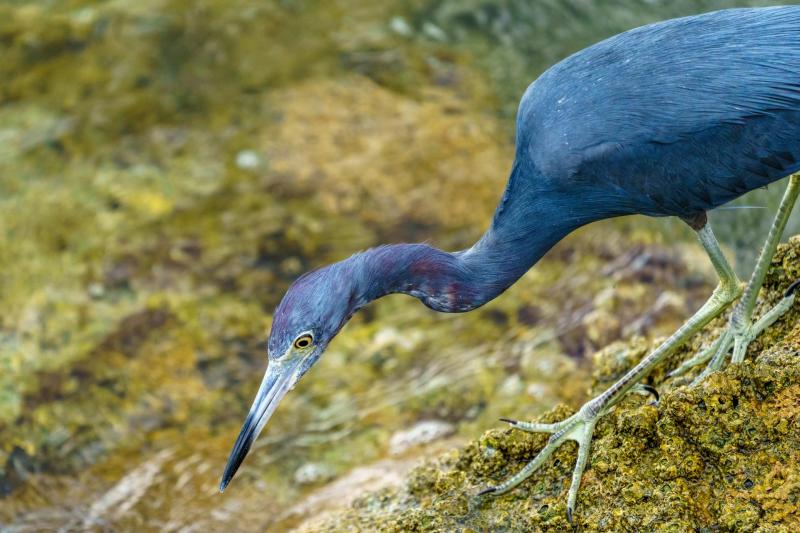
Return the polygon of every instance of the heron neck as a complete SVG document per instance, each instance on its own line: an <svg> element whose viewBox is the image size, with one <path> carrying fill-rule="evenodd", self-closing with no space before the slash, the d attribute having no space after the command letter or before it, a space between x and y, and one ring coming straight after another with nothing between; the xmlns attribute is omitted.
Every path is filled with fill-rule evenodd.
<svg viewBox="0 0 800 533"><path fill-rule="evenodd" d="M415 297L434 310L445 312L464 312L476 308L497 297L515 282L555 244L572 231L589 221L576 214L582 211L571 201L562 201L558 192L542 190L543 180L531 180L525 169L516 164L504 195L497 208L490 227L475 245L466 250L450 253L425 244L401 244L384 246L372 249L352 258L358 271L354 302L357 309L370 301L391 293L405 293Z"/></svg>
<svg viewBox="0 0 800 533"><path fill-rule="evenodd" d="M581 208L582 195L573 190L561 191L554 187L533 168L517 161L514 166L503 196L496 209L490 227L471 248L455 254L461 263L471 274L471 283L479 289L473 303L477 307L497 297L513 284L544 256L553 246L574 230L590 221L586 216L589 211Z"/></svg>

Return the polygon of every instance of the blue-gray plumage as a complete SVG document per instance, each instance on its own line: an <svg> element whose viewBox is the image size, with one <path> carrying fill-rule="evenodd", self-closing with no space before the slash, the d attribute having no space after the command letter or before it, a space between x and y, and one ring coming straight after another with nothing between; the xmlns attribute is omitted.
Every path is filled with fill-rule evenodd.
<svg viewBox="0 0 800 533"><path fill-rule="evenodd" d="M548 188L580 189L592 198L593 219L618 214L672 215L686 217L709 210L800 169L800 21L800 7L782 8L729 10L650 25L623 33L579 52L548 70L528 88L521 102L518 120L518 155L539 171Z"/></svg>
<svg viewBox="0 0 800 533"><path fill-rule="evenodd" d="M633 388L651 367L729 305L742 290L714 239L704 213L743 194L800 171L800 7L727 10L653 24L622 33L579 52L553 66L528 87L519 106L516 135L516 154L507 186L487 232L472 248L451 254L424 244L402 244L378 247L304 275L292 285L276 311L268 344L269 369L230 457L221 485L223 490L282 397L315 362L352 314L367 303L390 293L408 293L439 312L471 311L502 293L569 232L594 221L627 214L682 217L696 230L720 277L720 285L709 300L678 332L611 388L564 422L550 425L512 422L515 428L555 433L551 443L521 474L487 492L503 493L524 479L565 439L578 440L580 449L568 507L572 512L595 421ZM690 365L711 359L710 369L718 368L733 345L733 360L742 360L744 347L760 330L752 324L752 306L766 268L797 192L794 178L744 297L734 309L729 338L718 341L711 354L700 354ZM787 309L794 297L791 290L782 304Z"/></svg>

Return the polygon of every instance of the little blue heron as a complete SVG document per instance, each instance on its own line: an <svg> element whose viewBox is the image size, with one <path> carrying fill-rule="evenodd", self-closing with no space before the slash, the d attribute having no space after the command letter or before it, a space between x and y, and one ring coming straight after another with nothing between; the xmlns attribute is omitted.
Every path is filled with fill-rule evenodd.
<svg viewBox="0 0 800 533"><path fill-rule="evenodd" d="M223 491L282 398L312 366L350 317L369 302L392 293L406 293L439 312L466 312L485 304L510 287L555 244L578 227L600 220L630 214L679 217L694 229L720 280L707 302L679 329L613 385L563 421L549 424L505 420L520 430L552 434L544 449L519 472L504 482L480 493L503 494L525 480L566 440L576 440L579 447L567 504L568 519L572 517L596 422L629 392L647 390L639 383L651 369L740 297L721 336L709 347L676 369L674 375L708 362L694 383L722 367L730 352L733 364L743 361L748 343L792 306L796 282L787 288L784 298L757 320L752 319L756 298L800 188L800 122L800 7L731 9L652 24L619 34L574 54L547 70L526 89L519 106L516 131L516 153L506 188L488 230L470 249L449 253L423 243L379 246L301 276L289 289L276 310L268 343L269 366L225 468L220 487ZM752 190L788 176L788 186L751 277L743 292L707 221L706 213Z"/></svg>

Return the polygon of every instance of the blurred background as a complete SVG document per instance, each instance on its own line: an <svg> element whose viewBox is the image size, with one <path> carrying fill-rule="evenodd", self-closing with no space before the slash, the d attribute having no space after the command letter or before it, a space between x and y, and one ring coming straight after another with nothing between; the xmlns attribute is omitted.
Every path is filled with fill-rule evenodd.
<svg viewBox="0 0 800 533"><path fill-rule="evenodd" d="M666 335L703 301L714 284L707 261L681 223L637 217L597 223L564 240L507 294L469 315L438 315L406 296L387 297L358 314L277 412L224 496L216 491L222 468L266 366L265 342L273 310L289 283L302 272L380 243L425 240L451 251L469 246L487 226L512 162L514 114L523 89L550 64L598 40L644 23L726 7L775 3L685 0L303 0L21 1L0 1L0 525L4 531L80 530L201 531L230 527L252 531L297 529L360 494L399 482L413 465L497 425L497 416L530 417L560 402L576 404L584 397L593 353L619 338ZM744 274L764 238L783 184L737 200L741 208L712 213L714 228ZM789 231L800 231L796 216Z"/></svg>

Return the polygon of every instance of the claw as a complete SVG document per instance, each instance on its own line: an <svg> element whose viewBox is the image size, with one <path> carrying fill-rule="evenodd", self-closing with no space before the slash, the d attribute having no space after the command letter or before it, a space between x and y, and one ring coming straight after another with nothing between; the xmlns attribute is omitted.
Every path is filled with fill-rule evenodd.
<svg viewBox="0 0 800 533"><path fill-rule="evenodd" d="M572 507L568 506L567 509L567 519L570 525L573 525L573 511Z"/></svg>
<svg viewBox="0 0 800 533"><path fill-rule="evenodd" d="M511 419L507 418L502 418L502 417L498 419L502 422L505 422L510 424L513 426L517 425L519 422L516 420Z"/></svg>
<svg viewBox="0 0 800 533"><path fill-rule="evenodd" d="M490 494L496 492L497 488L495 487L487 487L477 493L477 496L482 496L488 494Z"/></svg>
<svg viewBox="0 0 800 533"><path fill-rule="evenodd" d="M784 298L791 296L797 289L800 285L800 279L799 279L797 280L796 280L791 284L789 286L786 290L784 294Z"/></svg>
<svg viewBox="0 0 800 533"><path fill-rule="evenodd" d="M641 386L642 389L654 397L655 399L656 405L660 400L660 396L656 388L652 386L643 384Z"/></svg>
<svg viewBox="0 0 800 533"><path fill-rule="evenodd" d="M633 392L641 394L650 395L655 398L655 404L658 404L660 397L658 391L652 386L644 384L637 384L628 392Z"/></svg>

